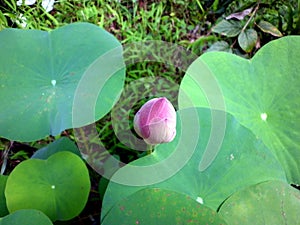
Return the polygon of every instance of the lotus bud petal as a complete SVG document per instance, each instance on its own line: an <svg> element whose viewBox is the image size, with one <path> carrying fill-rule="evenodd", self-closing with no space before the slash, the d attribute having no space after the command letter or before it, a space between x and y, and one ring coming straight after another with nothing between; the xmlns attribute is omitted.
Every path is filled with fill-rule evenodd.
<svg viewBox="0 0 300 225"><path fill-rule="evenodd" d="M174 138L176 134L176 113L174 108L172 104L164 97L159 98L155 98L150 100L144 104L136 114L134 118L134 128L137 134L144 139L145 142L150 145L154 145L162 143L171 142Z"/></svg>

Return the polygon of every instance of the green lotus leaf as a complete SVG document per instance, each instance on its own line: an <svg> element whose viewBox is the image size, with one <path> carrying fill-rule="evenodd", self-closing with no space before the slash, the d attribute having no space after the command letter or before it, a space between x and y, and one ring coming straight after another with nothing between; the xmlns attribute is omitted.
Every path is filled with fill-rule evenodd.
<svg viewBox="0 0 300 225"><path fill-rule="evenodd" d="M0 99L1 103L0 110L0 136L13 140L26 141L38 140L50 135L56 136L62 131L69 128L78 127L92 123L105 115L112 107L118 98L123 86L125 74L121 45L115 37L103 29L95 25L87 23L74 23L56 29L52 31L25 30L10 28L0 31Z"/></svg>
<svg viewBox="0 0 300 225"><path fill-rule="evenodd" d="M58 152L63 151L68 151L73 153L81 157L80 151L79 150L75 143L68 138L66 137L62 137L58 139L44 147L40 149L33 154L31 158L42 159L46 159L50 157L52 155Z"/></svg>
<svg viewBox="0 0 300 225"><path fill-rule="evenodd" d="M16 225L14 224L23 225L51 225L53 224L51 221L45 214L38 210L32 209L22 209L24 210L19 210L6 216L2 218L0 218L0 225Z"/></svg>
<svg viewBox="0 0 300 225"><path fill-rule="evenodd" d="M300 192L286 183L278 181L269 181L254 185L235 193L227 199L221 207L219 212L228 223L234 225L245 224L243 225L262 224L291 225L299 224L300 198Z"/></svg>
<svg viewBox="0 0 300 225"><path fill-rule="evenodd" d="M217 225L226 224L222 217L212 210L191 199L190 197L173 191L160 189L143 189L131 195L117 203L109 212L102 223L103 225L120 224L118 225L137 224L198 224L206 224L208 225L213 224Z"/></svg>
<svg viewBox="0 0 300 225"><path fill-rule="evenodd" d="M102 219L116 203L134 193L145 188L160 188L175 191L188 196L193 200L202 204L216 211L224 200L237 191L254 184L269 180L279 180L286 181L285 173L280 164L269 149L248 129L240 125L234 117L225 113L226 119L226 127L224 137L212 136L212 132L213 125L221 131L220 124L216 124L212 119L212 115L216 113L204 108L191 108L177 111L177 134L173 142L159 145L153 153L144 157L134 161L118 170L111 178L105 193L102 208ZM209 146L210 140L216 140L216 138L223 138L218 153L208 168L204 170L200 170L200 163L202 158ZM217 146L213 145L209 151L216 151Z"/></svg>
<svg viewBox="0 0 300 225"><path fill-rule="evenodd" d="M288 36L270 42L261 48L254 56L251 61L232 54L221 52L210 52L201 56L190 65L180 85L179 100L179 108L182 109L188 107L207 107L215 109L224 110L234 115L240 123L250 129L258 139L262 140L265 144L276 156L284 168L289 182L297 184L300 184L300 103L300 65L299 61L300 53L300 36Z"/></svg>
<svg viewBox="0 0 300 225"><path fill-rule="evenodd" d="M0 175L0 217L6 216L9 213L6 205L6 200L5 195L4 193L7 180L8 176Z"/></svg>
<svg viewBox="0 0 300 225"><path fill-rule="evenodd" d="M90 189L90 183L88 170L85 164L81 158L74 154L69 152L59 152L49 157L47 160L31 159L21 162L11 173L8 178L5 190L5 194L7 202L7 208L11 213L21 209L36 209L41 211L47 215L52 221L59 220L68 220L78 215L84 207L87 201Z"/></svg>

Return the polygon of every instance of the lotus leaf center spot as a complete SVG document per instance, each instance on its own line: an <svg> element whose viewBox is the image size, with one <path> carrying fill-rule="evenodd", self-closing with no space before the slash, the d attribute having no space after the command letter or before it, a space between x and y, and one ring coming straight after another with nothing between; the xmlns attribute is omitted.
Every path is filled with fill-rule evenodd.
<svg viewBox="0 0 300 225"><path fill-rule="evenodd" d="M51 185L51 189L55 189L55 185Z"/></svg>
<svg viewBox="0 0 300 225"><path fill-rule="evenodd" d="M52 87L53 86L57 85L56 84L56 80L51 80Z"/></svg>
<svg viewBox="0 0 300 225"><path fill-rule="evenodd" d="M260 115L262 120L265 121L267 120L267 114L265 113L263 113Z"/></svg>
<svg viewBox="0 0 300 225"><path fill-rule="evenodd" d="M201 204L203 204L203 199L201 197L197 197L196 201Z"/></svg>

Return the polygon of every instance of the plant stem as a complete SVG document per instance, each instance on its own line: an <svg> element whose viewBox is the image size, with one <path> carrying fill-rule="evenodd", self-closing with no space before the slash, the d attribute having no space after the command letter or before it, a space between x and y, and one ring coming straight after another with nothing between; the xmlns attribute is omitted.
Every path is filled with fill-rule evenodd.
<svg viewBox="0 0 300 225"><path fill-rule="evenodd" d="M147 155L149 155L153 152L154 146L152 145L147 145Z"/></svg>
<svg viewBox="0 0 300 225"><path fill-rule="evenodd" d="M250 22L253 18L257 11L259 7L260 1L258 1L257 5L253 11L250 17L242 29L242 32L246 29Z"/></svg>
<svg viewBox="0 0 300 225"><path fill-rule="evenodd" d="M4 175L4 173L6 169L8 158L9 152L14 142L15 141L10 141L10 146L6 149L4 149L4 151L1 157L2 164L1 167L0 171L0 175Z"/></svg>
<svg viewBox="0 0 300 225"><path fill-rule="evenodd" d="M206 13L205 12L205 11L202 5L199 0L196 0L197 5L198 5L201 10L202 14Z"/></svg>

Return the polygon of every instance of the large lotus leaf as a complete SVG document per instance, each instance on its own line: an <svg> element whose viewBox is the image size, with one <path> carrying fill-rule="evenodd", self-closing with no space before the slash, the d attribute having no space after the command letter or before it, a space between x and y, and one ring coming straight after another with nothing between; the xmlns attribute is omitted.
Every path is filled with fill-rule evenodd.
<svg viewBox="0 0 300 225"><path fill-rule="evenodd" d="M12 212L22 209L36 209L41 211L47 215L52 220L68 220L78 215L82 210L87 202L90 186L89 174L85 164L79 156L69 152L60 152L51 156L46 160L34 159L30 159L22 162L12 171L8 178L5 191L8 210Z"/></svg>
<svg viewBox="0 0 300 225"><path fill-rule="evenodd" d="M0 136L10 139L22 141L30 141L44 138L49 135L56 135L67 128L78 127L91 123L105 115L111 108L122 89L125 74L124 70L121 45L115 37L98 26L87 23L73 23L51 31L29 30L23 30L11 28L5 29L0 32L0 122ZM81 106L87 116L77 119L72 118L73 103L77 98L76 108L78 112Z"/></svg>
<svg viewBox="0 0 300 225"><path fill-rule="evenodd" d="M6 216L9 213L6 205L6 200L5 195L4 193L7 180L8 176L0 175L0 217Z"/></svg>
<svg viewBox="0 0 300 225"><path fill-rule="evenodd" d="M271 42L260 49L251 60L247 60L238 56L232 54L221 52L212 52L204 54L191 64L183 79L180 87L179 100L179 109L192 106L209 107L223 109L222 99L225 98L226 111L232 113L242 125L247 127L273 151L285 169L289 182L300 184L300 82L300 65L299 61L300 53L300 36L289 36ZM221 92L210 85L218 82Z"/></svg>
<svg viewBox="0 0 300 225"><path fill-rule="evenodd" d="M2 218L0 218L0 225L51 225L53 224L51 221L45 214L38 210L32 209L22 209L24 210L19 210L13 213Z"/></svg>
<svg viewBox="0 0 300 225"><path fill-rule="evenodd" d="M68 151L73 153L81 157L81 154L78 148L74 142L68 138L66 137L62 137L58 139L44 147L40 149L33 154L31 158L42 159L47 159L52 155L58 152L63 151Z"/></svg>
<svg viewBox="0 0 300 225"><path fill-rule="evenodd" d="M269 149L246 128L240 125L233 116L227 113L226 122L227 122L226 131L220 150L210 166L205 171L200 171L199 164L211 136L211 114L210 110L203 108L191 108L177 111L177 134L173 142L159 145L153 153L130 163L116 172L112 177L105 194L102 207L102 218L110 210L112 206L122 199L146 187L156 187L175 191L189 196L194 200L202 203L206 206L216 210L225 199L238 190L263 181L272 180L281 180L286 181L284 171L279 163ZM190 145L195 139L196 141L195 146ZM200 127L200 133L196 132ZM185 159L188 154L188 160Z"/></svg>
<svg viewBox="0 0 300 225"><path fill-rule="evenodd" d="M140 224L154 225L157 224L193 224L197 225L201 224L205 224L209 225L214 224L219 225L226 224L224 220L216 212L209 208L208 208L193 200L188 196L173 191L160 189L154 188L156 189L143 189L131 195L117 203L109 212L101 224L106 225L119 224L117 225Z"/></svg>
<svg viewBox="0 0 300 225"><path fill-rule="evenodd" d="M228 223L228 224L237 225L243 224L244 225L260 224L271 225L275 224L278 225L293 225L300 224L299 218L300 206L300 192L286 183L278 181L269 181L252 186L233 194L230 198L225 201L219 212Z"/></svg>

